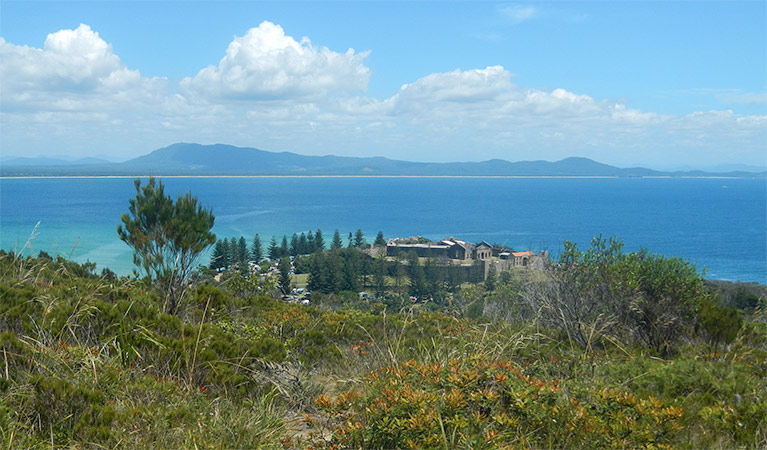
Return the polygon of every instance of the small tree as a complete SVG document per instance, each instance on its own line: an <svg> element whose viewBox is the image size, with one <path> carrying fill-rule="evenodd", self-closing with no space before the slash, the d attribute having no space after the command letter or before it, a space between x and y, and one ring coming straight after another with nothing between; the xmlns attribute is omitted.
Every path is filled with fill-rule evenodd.
<svg viewBox="0 0 767 450"><path fill-rule="evenodd" d="M224 267L225 258L224 247L221 240L218 240L215 245L212 257L210 263L209 268L219 271Z"/></svg>
<svg viewBox="0 0 767 450"><path fill-rule="evenodd" d="M334 233L333 238L331 244L331 250L336 249L342 248L343 245L339 230L337 228Z"/></svg>
<svg viewBox="0 0 767 450"><path fill-rule="evenodd" d="M165 292L167 311L173 315L176 311L178 301L183 295L188 280L201 254L217 241L211 230L215 220L211 211L203 208L190 193L178 197L175 203L170 196L165 195L163 184L150 177L147 185L142 187L140 178L135 180L136 198L129 200L129 213L121 216L122 225L118 226L117 231L120 238L134 249L134 263L145 271L148 276L160 284Z"/></svg>
<svg viewBox="0 0 767 450"><path fill-rule="evenodd" d="M286 235L283 235L282 241L280 246L279 249L279 257L283 257L291 255L290 254L290 250L288 242Z"/></svg>
<svg viewBox="0 0 767 450"><path fill-rule="evenodd" d="M247 247L247 243L244 237L242 236L238 239L237 251L238 263L241 269L247 268L247 265L249 253Z"/></svg>
<svg viewBox="0 0 767 450"><path fill-rule="evenodd" d="M252 260L256 263L259 263L263 257L263 251L261 242L260 238L257 233L254 237L252 244L251 253Z"/></svg>
<svg viewBox="0 0 767 450"><path fill-rule="evenodd" d="M278 266L279 272L279 284L281 292L285 295L289 294L291 291L291 280L290 276L291 264L290 260L286 255L280 259Z"/></svg>
<svg viewBox="0 0 767 450"><path fill-rule="evenodd" d="M277 261L280 255L280 249L277 243L276 239L277 238L273 236L268 247L268 258L272 261Z"/></svg>
<svg viewBox="0 0 767 450"><path fill-rule="evenodd" d="M374 246L379 247L385 247L386 245L386 241L385 239L382 231L379 231L376 237L374 242Z"/></svg>
<svg viewBox="0 0 767 450"><path fill-rule="evenodd" d="M299 254L303 255L305 254L309 254L313 253L313 248L310 248L308 242L306 235L303 231L299 236L298 240Z"/></svg>
<svg viewBox="0 0 767 450"><path fill-rule="evenodd" d="M366 245L366 242L364 238L364 235L361 229L358 229L355 234L354 241L354 247L358 248L362 247Z"/></svg>
<svg viewBox="0 0 767 450"><path fill-rule="evenodd" d="M324 251L325 243L324 244L324 239L322 233L320 229L317 229L316 233L315 234L315 250L316 252L320 252Z"/></svg>
<svg viewBox="0 0 767 450"><path fill-rule="evenodd" d="M410 294L416 296L421 296L426 294L427 290L426 283L426 279L423 267L419 263L419 258L415 251L411 250L407 255L407 267L409 278Z"/></svg>
<svg viewBox="0 0 767 450"><path fill-rule="evenodd" d="M239 263L238 249L238 245L237 241L234 237L230 237L228 241L229 256L228 257L229 262L228 267L233 267Z"/></svg>

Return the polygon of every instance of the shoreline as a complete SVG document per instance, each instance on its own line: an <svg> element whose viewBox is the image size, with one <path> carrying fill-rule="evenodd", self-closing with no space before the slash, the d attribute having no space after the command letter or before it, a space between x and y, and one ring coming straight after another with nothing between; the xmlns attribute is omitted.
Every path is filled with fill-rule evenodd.
<svg viewBox="0 0 767 450"><path fill-rule="evenodd" d="M546 179L759 179L759 177L713 176L646 176L628 177L609 175L602 176L598 175L154 175L145 174L141 175L48 175L26 176L0 176L0 180L47 179L129 179L154 177L159 179L163 178L184 179L230 178L234 179L261 178L360 178L368 179L372 178L391 179L395 178L416 179Z"/></svg>

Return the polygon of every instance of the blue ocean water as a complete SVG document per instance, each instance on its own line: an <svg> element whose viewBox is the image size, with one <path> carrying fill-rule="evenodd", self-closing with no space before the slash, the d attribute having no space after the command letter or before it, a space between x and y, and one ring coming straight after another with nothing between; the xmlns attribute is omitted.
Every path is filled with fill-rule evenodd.
<svg viewBox="0 0 767 450"><path fill-rule="evenodd" d="M219 237L260 235L266 244L270 237L321 229L328 243L336 227L345 235L360 228L371 241L380 229L388 237L419 235L434 239L452 236L475 242L483 240L523 250L548 250L554 256L562 250L564 239L574 241L585 249L594 235L615 236L624 241L627 251L644 247L655 253L684 257L705 270L707 278L767 282L767 182L758 179L536 178L165 178L166 191L174 196L190 191L217 216L214 231ZM132 270L131 251L115 234L122 213L127 212L128 200L135 195L132 178L87 178L79 179L0 179L0 246L6 250L22 250L37 222L36 235L25 252L61 254L81 262L89 260L125 275Z"/></svg>

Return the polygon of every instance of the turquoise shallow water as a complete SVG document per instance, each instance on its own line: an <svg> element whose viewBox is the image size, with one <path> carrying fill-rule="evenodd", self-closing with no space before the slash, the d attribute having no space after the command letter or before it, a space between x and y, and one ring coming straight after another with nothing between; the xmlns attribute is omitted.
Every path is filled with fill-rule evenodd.
<svg viewBox="0 0 767 450"><path fill-rule="evenodd" d="M361 227L370 241L380 229L387 237L421 235L434 239L454 236L476 242L485 240L524 250L546 249L557 255L565 239L576 241L584 248L595 234L620 237L631 251L643 246L654 252L684 257L706 269L708 278L767 282L767 182L759 179L638 179L480 178L165 178L166 191L176 196L190 190L206 206L212 208L217 220L213 231L220 237L260 234L265 243L272 236L322 229L328 243L336 227L344 234ZM1 179L0 184L0 246L7 250L23 248L36 223L40 223L30 247L34 253L40 250L65 255L81 262L89 260L125 275L132 271L131 250L117 238L116 230L121 212L127 212L128 200L135 195L132 179Z"/></svg>

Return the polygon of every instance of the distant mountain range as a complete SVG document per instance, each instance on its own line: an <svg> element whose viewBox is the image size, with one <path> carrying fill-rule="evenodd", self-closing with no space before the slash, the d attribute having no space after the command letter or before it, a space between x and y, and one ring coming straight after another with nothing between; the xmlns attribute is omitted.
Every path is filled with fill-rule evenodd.
<svg viewBox="0 0 767 450"><path fill-rule="evenodd" d="M361 176L594 176L617 177L654 177L658 176L691 177L723 176L734 177L767 177L767 172L732 171L726 172L684 171L666 172L638 167L632 168L620 168L600 163L586 158L572 157L555 162L541 161L529 161L513 162L497 159L480 162L427 163L395 160L382 157L307 156L288 152L277 153L251 148L236 147L222 144L204 145L189 143L178 143L154 151L141 157L118 163L92 158L74 161L28 158L18 158L3 161L0 167L0 176L83 176L196 175L200 176L227 175L319 176L326 175Z"/></svg>
<svg viewBox="0 0 767 450"><path fill-rule="evenodd" d="M19 157L15 158L8 158L0 161L0 165L6 166L21 167L41 166L43 167L60 166L99 165L112 163L113 162L105 159L92 157L77 159L51 158L45 157L36 157L32 158L28 157Z"/></svg>

